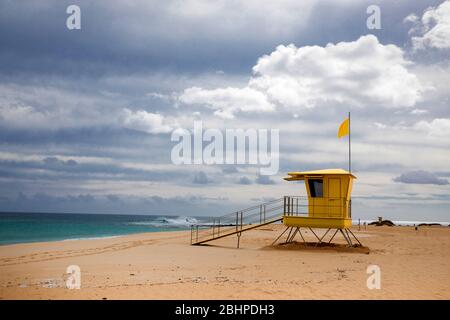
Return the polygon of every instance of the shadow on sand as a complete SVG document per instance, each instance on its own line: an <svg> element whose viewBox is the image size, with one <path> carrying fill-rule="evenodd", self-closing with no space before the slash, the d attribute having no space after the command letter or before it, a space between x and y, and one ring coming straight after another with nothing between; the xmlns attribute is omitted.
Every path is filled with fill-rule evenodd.
<svg viewBox="0 0 450 320"><path fill-rule="evenodd" d="M305 242L307 243L293 241L295 242L276 244L278 245L268 246L264 247L264 249L281 250L294 250L321 251L332 251L339 252L352 253L369 254L370 250L368 247L356 245L350 247L345 244L327 243Z"/></svg>

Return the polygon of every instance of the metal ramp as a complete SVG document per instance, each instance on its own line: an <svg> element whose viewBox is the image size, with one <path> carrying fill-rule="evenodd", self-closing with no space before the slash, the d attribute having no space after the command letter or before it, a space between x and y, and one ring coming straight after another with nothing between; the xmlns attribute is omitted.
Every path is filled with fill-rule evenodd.
<svg viewBox="0 0 450 320"><path fill-rule="evenodd" d="M280 198L262 204L234 212L212 219L210 223L204 223L195 225L191 225L191 245L200 245L215 240L233 235L237 235L237 247L239 248L241 233L246 231L251 230L274 223L282 221L283 217L285 202L284 204L285 198Z"/></svg>
<svg viewBox="0 0 450 320"><path fill-rule="evenodd" d="M212 218L210 222L195 225L191 225L191 245L200 245L215 240L234 235L237 235L237 246L239 249L240 241L240 237L243 232L251 230L274 223L281 222L286 225L286 229L276 239L273 243L274 244L289 230L287 237L284 243L288 243L292 242L298 233L301 237L304 244L307 244L300 228L308 228L311 233L318 240L317 245L327 242L329 245L336 236L339 230L350 248L357 244L352 241L352 237L361 247L362 244L349 228L348 226L335 223L335 211L340 209L344 206L340 202L331 204L327 202L323 203L308 203L308 198L303 196L284 196L284 197L242 210L236 211L216 218ZM312 229L314 228L326 228L326 233L319 237ZM329 241L325 241L325 238L333 228L336 230ZM322 222L327 222L326 225L316 223L317 221ZM351 201L349 204L351 213ZM290 218L293 221L285 221Z"/></svg>

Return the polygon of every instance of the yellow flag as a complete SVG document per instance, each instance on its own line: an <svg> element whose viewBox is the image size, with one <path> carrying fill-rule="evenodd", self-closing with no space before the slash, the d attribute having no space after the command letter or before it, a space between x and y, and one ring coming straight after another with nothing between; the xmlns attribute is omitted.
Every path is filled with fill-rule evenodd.
<svg viewBox="0 0 450 320"><path fill-rule="evenodd" d="M338 138L344 137L345 136L349 134L349 120L347 117L341 124L338 131Z"/></svg>

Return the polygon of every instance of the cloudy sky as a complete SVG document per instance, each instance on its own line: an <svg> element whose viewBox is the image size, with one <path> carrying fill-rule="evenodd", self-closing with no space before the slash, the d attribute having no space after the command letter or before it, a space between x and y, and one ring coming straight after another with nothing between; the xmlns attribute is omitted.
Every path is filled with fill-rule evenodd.
<svg viewBox="0 0 450 320"><path fill-rule="evenodd" d="M0 211L16 211L204 215L217 215L287 194L304 194L303 185L281 180L288 171L330 168L347 168L347 142L336 138L337 128L348 112L352 112L352 144L353 170L358 179L354 187L354 218L370 219L380 215L396 220L450 221L450 1L421 0L351 1L208 1L204 0L130 1L25 1L1 0L0 5ZM192 129L195 120L202 120L204 128L227 129L280 129L280 169L276 175L260 177L258 165L174 165L171 160L171 133L178 128ZM71 3L81 7L81 30L68 30L66 9ZM381 29L368 29L366 9L374 3L381 9Z"/></svg>

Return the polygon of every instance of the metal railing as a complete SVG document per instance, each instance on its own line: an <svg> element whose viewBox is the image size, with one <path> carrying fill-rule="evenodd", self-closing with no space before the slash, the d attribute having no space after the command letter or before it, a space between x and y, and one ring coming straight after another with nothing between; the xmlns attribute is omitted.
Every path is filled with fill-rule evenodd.
<svg viewBox="0 0 450 320"><path fill-rule="evenodd" d="M282 217L283 213L283 202L284 198L280 198L268 202L224 215L220 217L214 218L209 222L195 225L191 225L191 244L197 243L207 239L213 239L241 231L249 227L266 223Z"/></svg>
<svg viewBox="0 0 450 320"><path fill-rule="evenodd" d="M351 216L351 201L344 198L311 198L309 202L307 196L284 196L283 198L279 198L265 203L227 214L216 218L212 218L211 221L200 224L191 225L191 244L200 243L203 241L216 239L233 234L240 236L240 232L254 227L260 225L275 222L285 216L302 216L322 218L326 217L333 218L346 216L345 212L348 208L349 219Z"/></svg>
<svg viewBox="0 0 450 320"><path fill-rule="evenodd" d="M351 218L351 200L341 197L324 197L310 198L308 202L308 197L300 196L285 196L283 203L284 210L283 208L284 215L291 216L295 216L306 215L310 217L328 217L332 218L339 217L347 217L347 208L348 210L348 217Z"/></svg>

